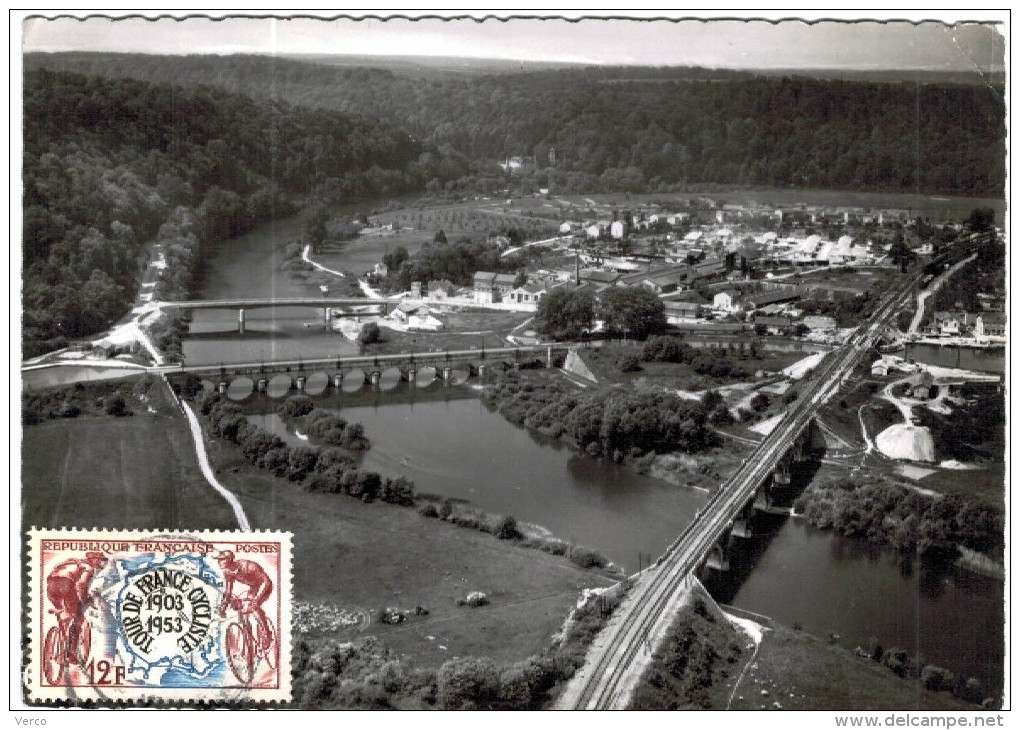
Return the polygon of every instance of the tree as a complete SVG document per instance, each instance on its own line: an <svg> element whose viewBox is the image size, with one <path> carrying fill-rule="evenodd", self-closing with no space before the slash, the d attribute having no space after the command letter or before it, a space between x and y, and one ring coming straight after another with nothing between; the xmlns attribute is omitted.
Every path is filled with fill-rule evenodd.
<svg viewBox="0 0 1020 730"><path fill-rule="evenodd" d="M925 688L931 691L943 691L952 689L954 675L949 670L933 665L926 665L921 672L921 681Z"/></svg>
<svg viewBox="0 0 1020 730"><path fill-rule="evenodd" d="M995 210L989 207L973 209L965 222L970 228L976 232L986 231L994 225L995 219Z"/></svg>
<svg viewBox="0 0 1020 730"><path fill-rule="evenodd" d="M584 333L593 327L595 301L593 295L586 291L579 291L566 287L560 287L553 290L541 299L536 314L536 328L541 332L556 339L577 339Z"/></svg>
<svg viewBox="0 0 1020 730"><path fill-rule="evenodd" d="M119 394L115 394L105 401L105 409L107 414L119 417L130 415L130 411L127 407L124 397Z"/></svg>
<svg viewBox="0 0 1020 730"><path fill-rule="evenodd" d="M279 412L282 418L286 420L301 417L311 413L314 408L314 403L310 397L306 395L296 395L288 398L279 408Z"/></svg>
<svg viewBox="0 0 1020 730"><path fill-rule="evenodd" d="M434 243L439 244L447 244L448 240L444 230L440 229L434 236Z"/></svg>
<svg viewBox="0 0 1020 730"><path fill-rule="evenodd" d="M758 322L754 324L754 331L757 336L763 336L767 335L768 331L767 326L763 323Z"/></svg>
<svg viewBox="0 0 1020 730"><path fill-rule="evenodd" d="M758 412L764 411L770 404L770 399L765 393L758 393L750 399L750 404L751 408Z"/></svg>
<svg viewBox="0 0 1020 730"><path fill-rule="evenodd" d="M437 705L443 709L468 709L485 708L497 699L500 686L499 672L493 660L487 657L479 658L467 657L450 659L441 666L437 678Z"/></svg>
<svg viewBox="0 0 1020 730"><path fill-rule="evenodd" d="M601 313L605 328L609 332L621 334L643 340L648 336L661 334L667 326L664 304L653 292L639 287L615 287L603 292L601 300Z"/></svg>
<svg viewBox="0 0 1020 730"><path fill-rule="evenodd" d="M721 405L724 405L724 400L721 394L715 390L707 390L702 397L702 404L707 412L711 412Z"/></svg>
<svg viewBox="0 0 1020 730"><path fill-rule="evenodd" d="M913 252L906 246L903 235L901 230L896 230L889 252L890 259L895 263L900 266L901 272L905 272L907 267L913 258Z"/></svg>
<svg viewBox="0 0 1020 730"><path fill-rule="evenodd" d="M358 336L358 342L362 345L366 345L379 342L381 341L381 332L377 322L368 322L363 325Z"/></svg>
<svg viewBox="0 0 1020 730"><path fill-rule="evenodd" d="M495 528L494 534L497 538L505 540L512 540L520 538L521 534L517 526L516 519L510 515L506 515L500 519Z"/></svg>
<svg viewBox="0 0 1020 730"><path fill-rule="evenodd" d="M306 240L314 250L324 242L328 235L328 224L331 218L329 211L323 204L316 204L312 209L305 223L304 231Z"/></svg>
<svg viewBox="0 0 1020 730"><path fill-rule="evenodd" d="M403 246L399 246L390 252L383 255L382 262L387 268L391 276L396 274L403 263L409 259L409 251Z"/></svg>

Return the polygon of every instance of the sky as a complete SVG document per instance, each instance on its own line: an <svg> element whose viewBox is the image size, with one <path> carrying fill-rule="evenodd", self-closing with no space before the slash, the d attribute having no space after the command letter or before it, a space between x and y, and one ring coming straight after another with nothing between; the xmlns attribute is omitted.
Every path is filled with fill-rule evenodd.
<svg viewBox="0 0 1020 730"><path fill-rule="evenodd" d="M563 19L456 20L388 18L349 19L224 17L215 20L204 17L112 20L104 17L40 19L27 18L22 27L22 51L65 51L76 50L157 53L281 53L454 56L591 63L762 68L830 67L864 69L1002 70L1009 19L1000 12L974 11L972 15L941 16L934 10L913 19L938 17L955 20L1000 20L999 25L892 22L747 22L736 20L692 20L584 19L573 23ZM793 10L781 18L799 13L806 18L833 17Z"/></svg>

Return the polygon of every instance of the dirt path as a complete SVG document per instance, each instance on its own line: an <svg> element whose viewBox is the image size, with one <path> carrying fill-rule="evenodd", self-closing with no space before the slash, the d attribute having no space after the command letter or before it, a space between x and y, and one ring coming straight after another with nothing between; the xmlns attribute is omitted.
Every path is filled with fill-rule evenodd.
<svg viewBox="0 0 1020 730"><path fill-rule="evenodd" d="M317 270L344 278L345 276L342 272L329 268L312 260L310 257L311 244L307 244L302 251L301 259L313 266Z"/></svg>
<svg viewBox="0 0 1020 730"><path fill-rule="evenodd" d="M251 530L252 528L241 504L234 494L225 488L216 478L209 461L204 442L204 438L200 424L193 410L190 405L181 400L179 402L188 420L191 432L195 445L199 465L204 477L208 482L230 506L241 530Z"/></svg>

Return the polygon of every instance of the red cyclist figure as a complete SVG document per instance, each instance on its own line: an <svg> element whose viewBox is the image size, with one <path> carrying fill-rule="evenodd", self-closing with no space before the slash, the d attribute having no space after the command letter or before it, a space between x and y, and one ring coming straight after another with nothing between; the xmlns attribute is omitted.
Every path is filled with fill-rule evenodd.
<svg viewBox="0 0 1020 730"><path fill-rule="evenodd" d="M57 564L46 576L46 595L55 608L51 612L57 615L58 626L52 628L47 636L45 653L52 684L60 671L58 666L72 663L85 664L90 650L90 630L85 620L84 611L93 602L89 592L89 587L97 569L108 561L101 552L86 552L84 559L73 558Z"/></svg>
<svg viewBox="0 0 1020 730"><path fill-rule="evenodd" d="M227 607L231 607L238 611L242 620L242 626L254 644L252 654L245 663L243 674L250 675L246 677L238 677L247 682L258 658L265 658L272 664L271 652L274 648L273 629L262 607L273 591L273 582L263 568L256 562L243 559L236 559L233 551L225 550L215 556L225 576L224 594L219 607L219 613L221 617L225 616ZM246 617L250 618L253 613L258 625L257 638L251 634ZM234 594L234 582L247 586L246 594L239 597Z"/></svg>

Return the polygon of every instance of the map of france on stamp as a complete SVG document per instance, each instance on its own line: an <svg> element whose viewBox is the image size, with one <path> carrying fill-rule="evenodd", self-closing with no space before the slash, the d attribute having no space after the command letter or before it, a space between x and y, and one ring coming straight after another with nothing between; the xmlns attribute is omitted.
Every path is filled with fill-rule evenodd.
<svg viewBox="0 0 1020 730"><path fill-rule="evenodd" d="M291 596L291 534L279 532L215 532L31 529L28 534L29 606L29 659L23 679L30 701L161 702L215 701L230 702L285 702L290 700Z"/></svg>

